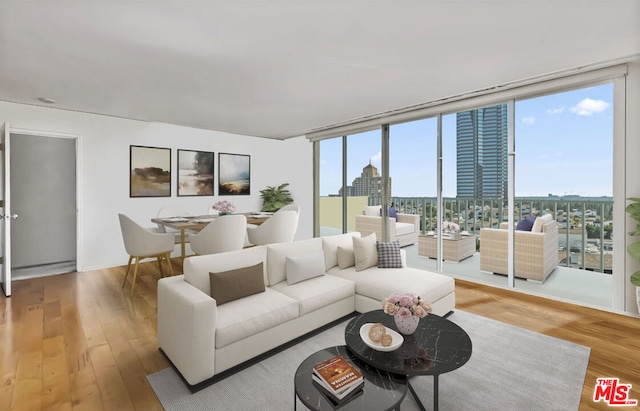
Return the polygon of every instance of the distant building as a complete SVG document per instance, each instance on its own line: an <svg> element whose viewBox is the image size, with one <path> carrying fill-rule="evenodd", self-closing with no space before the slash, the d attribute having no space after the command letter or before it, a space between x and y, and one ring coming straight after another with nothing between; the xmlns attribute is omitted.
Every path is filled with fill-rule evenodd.
<svg viewBox="0 0 640 411"><path fill-rule="evenodd" d="M376 198L380 198L382 195L383 179L378 173L378 169L370 163L362 169L361 176L354 179L351 185L346 187L346 196L364 196ZM388 192L391 196L391 178L389 178ZM339 190L339 195L342 195L342 189Z"/></svg>
<svg viewBox="0 0 640 411"><path fill-rule="evenodd" d="M457 197L470 198L505 198L507 194L507 103L497 106L457 113Z"/></svg>

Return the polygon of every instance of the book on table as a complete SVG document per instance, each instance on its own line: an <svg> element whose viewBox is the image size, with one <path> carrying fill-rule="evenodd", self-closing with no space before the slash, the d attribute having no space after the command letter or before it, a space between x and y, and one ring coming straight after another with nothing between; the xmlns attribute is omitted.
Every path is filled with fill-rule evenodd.
<svg viewBox="0 0 640 411"><path fill-rule="evenodd" d="M340 355L337 355L314 366L312 377L317 384L324 388L327 392L338 400L343 400L348 395L354 392L363 385L364 380L362 375L358 369Z"/></svg>

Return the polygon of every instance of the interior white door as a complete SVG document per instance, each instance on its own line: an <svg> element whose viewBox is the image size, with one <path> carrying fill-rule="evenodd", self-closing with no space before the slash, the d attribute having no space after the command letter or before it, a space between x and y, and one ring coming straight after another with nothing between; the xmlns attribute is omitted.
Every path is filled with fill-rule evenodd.
<svg viewBox="0 0 640 411"><path fill-rule="evenodd" d="M4 292L7 297L11 295L11 241L10 237L11 229L11 222L13 218L11 211L10 192L10 165L9 161L10 145L10 127L9 123L4 123L0 131L0 148L2 152L0 156L1 165L0 170L2 174L0 177L0 204L1 208L0 219L0 246L2 271L1 280L1 285Z"/></svg>

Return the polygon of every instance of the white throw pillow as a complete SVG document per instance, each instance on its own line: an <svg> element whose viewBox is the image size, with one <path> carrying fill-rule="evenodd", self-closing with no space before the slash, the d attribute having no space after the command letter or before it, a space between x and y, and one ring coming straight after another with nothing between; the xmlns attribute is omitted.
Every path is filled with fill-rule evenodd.
<svg viewBox="0 0 640 411"><path fill-rule="evenodd" d="M337 246L337 254L338 266L340 270L345 269L351 267L355 265L355 260L354 249L353 245L348 246Z"/></svg>
<svg viewBox="0 0 640 411"><path fill-rule="evenodd" d="M364 209L364 215L367 216L381 216L381 206L365 206Z"/></svg>
<svg viewBox="0 0 640 411"><path fill-rule="evenodd" d="M365 237L360 238L356 237L353 238L353 243L356 271L361 271L371 267L377 266L378 262L378 258L375 232Z"/></svg>
<svg viewBox="0 0 640 411"><path fill-rule="evenodd" d="M286 280L288 285L290 285L312 278L324 275L325 271L324 253L321 251L292 257L287 256L285 262Z"/></svg>
<svg viewBox="0 0 640 411"><path fill-rule="evenodd" d="M531 230L531 232L539 232L539 233L543 232L543 226L548 223L552 221L552 215L550 214L546 214L544 215L536 218L536 219Z"/></svg>

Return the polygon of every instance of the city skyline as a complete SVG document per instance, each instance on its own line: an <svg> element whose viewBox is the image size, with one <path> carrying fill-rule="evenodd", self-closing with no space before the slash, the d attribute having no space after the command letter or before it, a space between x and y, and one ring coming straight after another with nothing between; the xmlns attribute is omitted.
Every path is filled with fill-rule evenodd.
<svg viewBox="0 0 640 411"><path fill-rule="evenodd" d="M613 196L613 84L607 84L518 101L515 106L515 188L516 197L545 197L551 194L560 196L575 195L586 197ZM430 197L436 194L436 117L390 126L390 175L394 181L392 195L403 197ZM381 171L380 130L347 136L347 180L348 184L360 174L369 161ZM320 196L336 195L341 185L341 170L342 140L338 138L321 142L320 165ZM443 197L457 197L456 172L456 113L442 116L443 144Z"/></svg>

